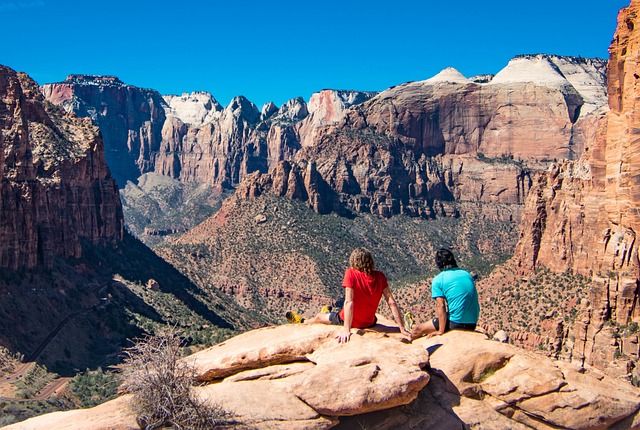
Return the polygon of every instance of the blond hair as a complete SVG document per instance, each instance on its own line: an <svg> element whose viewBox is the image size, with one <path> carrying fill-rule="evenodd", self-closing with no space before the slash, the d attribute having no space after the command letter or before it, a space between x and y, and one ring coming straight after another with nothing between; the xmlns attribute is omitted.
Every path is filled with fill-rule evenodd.
<svg viewBox="0 0 640 430"><path fill-rule="evenodd" d="M359 247L352 251L349 260L350 267L354 269L365 273L370 274L375 270L375 263L372 255L370 251L365 248Z"/></svg>

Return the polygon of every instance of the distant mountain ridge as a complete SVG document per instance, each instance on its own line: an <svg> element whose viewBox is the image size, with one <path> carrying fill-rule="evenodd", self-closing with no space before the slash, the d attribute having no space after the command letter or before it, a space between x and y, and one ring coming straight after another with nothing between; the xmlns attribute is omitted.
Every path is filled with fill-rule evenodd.
<svg viewBox="0 0 640 430"><path fill-rule="evenodd" d="M185 182L200 182L221 187L232 187L253 171L267 171L270 163L286 156L291 134L289 126L309 115L306 104L302 98L292 99L279 108L272 104L265 105L262 112L243 96L234 97L224 109L210 93L196 92L179 96L161 96L157 91L139 88L124 84L118 78L80 75L70 75L63 83L43 85L42 90L47 99L80 116L89 117L100 127L107 145L107 157L111 152L114 175L122 189L128 180L134 181L142 174L152 172L172 177ZM336 93L335 107L329 107L333 115L354 103L367 99L374 93L341 91Z"/></svg>
<svg viewBox="0 0 640 430"><path fill-rule="evenodd" d="M202 92L164 97L155 91L126 86L115 79L90 77L86 82L77 75L62 83L45 85L41 88L48 99L82 116L90 116L101 126L110 163L121 188L144 173L156 173L186 182L199 182L220 189L233 189L251 175L286 175L285 182L305 185L292 193L319 212L368 212L385 217L400 213L425 217L458 214L454 203L460 200L522 204L531 183L530 170L544 169L554 159L578 159L593 123L583 120L606 103L605 60L545 55L517 56L499 73L472 80L451 69L424 81L403 84L378 93L326 90L313 94L308 104L301 98L292 99L279 108L268 102L261 111L245 97L236 97L224 108L210 94ZM161 229L180 230L182 226L161 225ZM506 216L519 218L518 207ZM273 178L258 179L262 185L273 182Z"/></svg>
<svg viewBox="0 0 640 430"><path fill-rule="evenodd" d="M319 213L350 210L388 217L398 213L424 217L460 215L455 202L473 201L489 205L493 202L523 204L531 183L531 172L544 169L555 159L574 159L580 155L597 122L591 119L599 108L606 109L605 61L537 55L513 59L507 67L486 83L480 83L467 79L454 69L447 69L429 80L403 84L389 89L345 111L340 122L313 128L301 120L300 128L302 147L290 162L286 160L261 177L257 177L244 188L246 196L257 196L266 189L280 195L294 195L306 201ZM507 217L519 220L519 205Z"/></svg>

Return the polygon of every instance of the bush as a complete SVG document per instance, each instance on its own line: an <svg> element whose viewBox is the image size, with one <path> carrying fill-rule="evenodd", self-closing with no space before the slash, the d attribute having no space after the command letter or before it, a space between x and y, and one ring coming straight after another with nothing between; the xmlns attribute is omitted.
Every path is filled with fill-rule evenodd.
<svg viewBox="0 0 640 430"><path fill-rule="evenodd" d="M231 424L229 414L217 405L205 402L199 399L192 389L192 384L195 374L195 369L192 363L182 360L182 341L174 328L169 327L154 335L148 335L142 338L132 347L125 349L125 363L121 390L133 394L131 405L141 428L149 430L168 426L178 429L211 429Z"/></svg>
<svg viewBox="0 0 640 430"><path fill-rule="evenodd" d="M82 407L87 408L92 407L117 397L118 378L113 373L105 372L100 368L95 371L90 371L88 368L86 372L76 375L70 382L68 388L79 400Z"/></svg>

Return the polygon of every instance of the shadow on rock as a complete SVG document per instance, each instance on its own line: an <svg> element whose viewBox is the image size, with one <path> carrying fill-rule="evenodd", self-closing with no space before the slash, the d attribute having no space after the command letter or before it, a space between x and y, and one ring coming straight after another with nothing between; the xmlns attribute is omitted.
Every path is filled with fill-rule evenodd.
<svg viewBox="0 0 640 430"><path fill-rule="evenodd" d="M430 369L428 372L431 378L426 387L422 389L417 399L408 405L398 407L376 412L348 417L340 417L340 423L333 429L345 430L362 428L370 430L407 429L435 430L440 429L455 430L468 428L452 409L460 404L461 396L459 391L443 372L437 369Z"/></svg>

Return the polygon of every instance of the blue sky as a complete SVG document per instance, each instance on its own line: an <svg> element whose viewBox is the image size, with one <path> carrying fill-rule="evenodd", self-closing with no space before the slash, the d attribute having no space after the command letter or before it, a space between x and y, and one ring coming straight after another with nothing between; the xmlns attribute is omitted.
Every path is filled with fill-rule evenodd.
<svg viewBox="0 0 640 430"><path fill-rule="evenodd" d="M207 90L224 106L235 96L243 95L260 107L269 100L279 105L299 95L308 100L311 94L325 88L379 91L404 82L427 79L446 67L455 67L467 77L483 73L497 73L515 55L540 53L608 58L608 48L615 30L618 9L628 5L630 0L538 0L534 2L504 1L359 0L289 1L171 1L123 0L102 1L0 0L0 20L3 30L0 64L28 73L40 84L60 81L72 73L115 75L128 84L155 89L165 95Z"/></svg>

